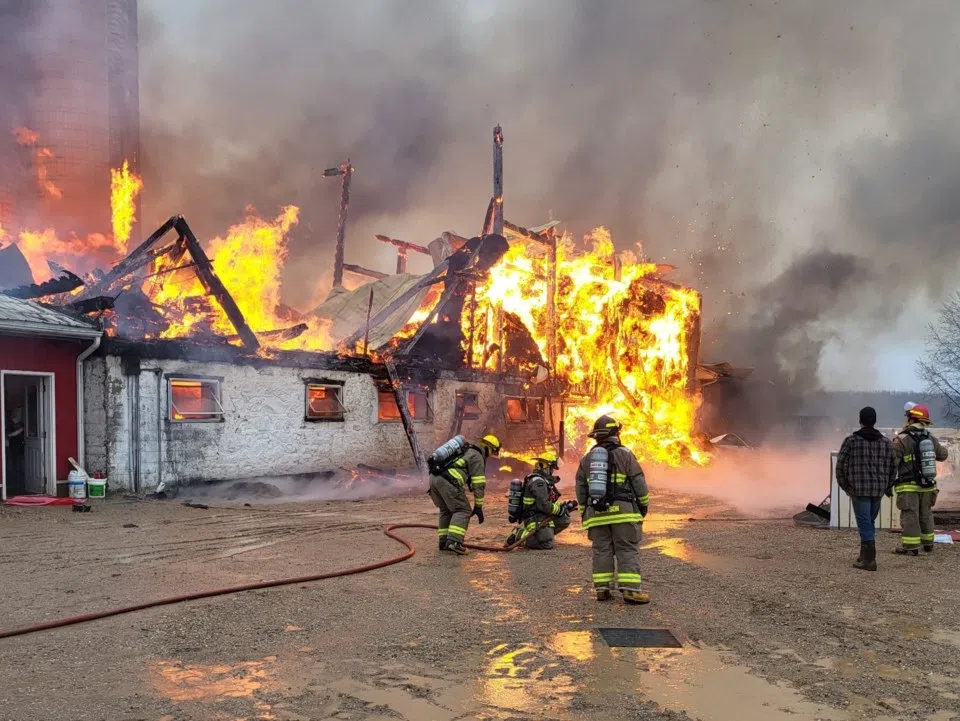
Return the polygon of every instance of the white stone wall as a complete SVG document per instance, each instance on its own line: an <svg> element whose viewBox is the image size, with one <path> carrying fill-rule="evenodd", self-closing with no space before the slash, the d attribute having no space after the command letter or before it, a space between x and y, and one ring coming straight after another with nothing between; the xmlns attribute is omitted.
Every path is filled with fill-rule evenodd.
<svg viewBox="0 0 960 721"><path fill-rule="evenodd" d="M412 466L413 459L401 424L377 422L377 393L372 379L366 375L325 370L273 366L262 368L221 363L142 359L140 376L124 376L119 358L110 356L90 360L85 371L85 428L88 471L107 473L112 489L133 489L134 467L139 460L140 491L151 490L162 480L170 484L315 472L364 464L387 469ZM221 400L225 413L223 422L168 422L167 375L206 376L221 379ZM345 422L305 422L305 380L309 378L342 379ZM139 385L139 413L138 434L133 434L133 397Z"/></svg>
<svg viewBox="0 0 960 721"><path fill-rule="evenodd" d="M91 358L85 365L85 447L87 471L106 473L112 489L151 491L161 480L171 485L208 481L316 472L367 465L384 469L412 468L413 457L400 422L377 422L377 387L369 375L329 370L275 366L259 367L218 362L141 359L139 375L127 375L119 356ZM506 423L501 383L462 382L446 373L432 385L433 420L416 422L419 441L426 456L447 439L453 427L456 391L478 392L483 418L464 421L460 432L472 441L488 430L499 434L508 450L523 451L531 447L530 439L544 436L544 423ZM169 422L168 377L179 374L219 379L224 416L223 422ZM343 381L344 422L312 422L304 420L306 379L322 378Z"/></svg>

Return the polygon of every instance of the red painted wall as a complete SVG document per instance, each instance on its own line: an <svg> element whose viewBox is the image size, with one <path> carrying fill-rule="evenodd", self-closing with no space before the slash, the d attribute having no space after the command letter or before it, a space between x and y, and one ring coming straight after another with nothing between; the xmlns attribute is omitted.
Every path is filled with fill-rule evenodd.
<svg viewBox="0 0 960 721"><path fill-rule="evenodd" d="M65 480L71 467L67 459L71 457L77 458L77 437L79 417L77 412L76 361L80 353L89 346L91 341L76 341L54 340L0 335L0 369L7 371L29 371L55 373L54 398L56 418L56 458L57 480ZM2 458L2 443L0 443L0 461L5 462Z"/></svg>

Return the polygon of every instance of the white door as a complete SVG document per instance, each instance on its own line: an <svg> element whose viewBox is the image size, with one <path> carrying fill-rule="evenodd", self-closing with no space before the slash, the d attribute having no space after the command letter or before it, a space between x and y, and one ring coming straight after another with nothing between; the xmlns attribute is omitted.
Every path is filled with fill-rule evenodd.
<svg viewBox="0 0 960 721"><path fill-rule="evenodd" d="M47 484L46 442L47 438L45 378L38 378L25 388L24 418L25 426L24 479L26 494L41 494L45 492Z"/></svg>

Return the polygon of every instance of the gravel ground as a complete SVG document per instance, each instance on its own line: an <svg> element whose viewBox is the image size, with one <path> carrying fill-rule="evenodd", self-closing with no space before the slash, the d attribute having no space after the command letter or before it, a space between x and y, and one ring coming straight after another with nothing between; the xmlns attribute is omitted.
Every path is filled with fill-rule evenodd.
<svg viewBox="0 0 960 721"><path fill-rule="evenodd" d="M13 720L86 719L177 721L188 719L516 719L731 719L922 719L947 721L960 713L960 682L953 663L960 653L960 621L956 618L957 549L941 545L931 557L903 558L890 555L897 536L880 535L880 572L871 575L849 567L857 552L857 534L796 527L789 521L743 521L716 501L653 489L654 511L646 525L642 559L651 605L596 604L588 590L590 547L578 526L563 534L554 552L476 553L463 559L439 553L430 530L402 530L419 548L406 563L365 574L170 606L0 642L0 718ZM176 503L109 501L85 515L64 508L0 510L1 626L6 628L187 592L273 578L318 573L381 560L403 551L379 530L392 522L436 522L430 500L419 494L398 499L198 509ZM609 649L597 638L596 627L669 627L685 645L684 650ZM471 527L470 538L499 544L506 535L503 493L490 493L486 525Z"/></svg>

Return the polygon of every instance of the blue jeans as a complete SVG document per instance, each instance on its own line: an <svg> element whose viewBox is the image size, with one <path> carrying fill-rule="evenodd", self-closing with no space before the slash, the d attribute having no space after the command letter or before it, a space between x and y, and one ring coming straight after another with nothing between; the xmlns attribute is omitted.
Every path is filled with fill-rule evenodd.
<svg viewBox="0 0 960 721"><path fill-rule="evenodd" d="M875 542L875 521L880 511L882 497L853 496L851 499L862 543L868 543Z"/></svg>

